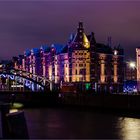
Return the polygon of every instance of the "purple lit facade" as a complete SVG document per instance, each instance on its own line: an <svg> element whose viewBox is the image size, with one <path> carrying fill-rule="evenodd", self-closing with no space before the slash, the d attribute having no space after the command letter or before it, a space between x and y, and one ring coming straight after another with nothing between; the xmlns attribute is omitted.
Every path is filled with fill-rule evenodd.
<svg viewBox="0 0 140 140"><path fill-rule="evenodd" d="M99 43L97 43L93 32L89 35L85 34L82 22L79 22L79 27L78 25L77 31L75 35L71 35L69 40L66 45L54 44L53 43L50 47L46 46L42 46L38 49L33 49L30 51L26 51L20 65L22 65L23 70L38 75L45 77L61 88L61 90L65 92L74 90L76 92L80 91L92 90L98 92L119 92L123 91L124 70L123 66L124 62L123 61L124 57L123 50L120 45L114 48L113 49L111 45L110 38L107 45ZM15 62L15 66L16 66L20 63ZM20 67L16 67L16 69Z"/></svg>
<svg viewBox="0 0 140 140"><path fill-rule="evenodd" d="M29 72L30 70L30 62L31 64L30 60L31 52L32 51L28 50L24 52L24 60L22 65L23 65L25 71Z"/></svg>

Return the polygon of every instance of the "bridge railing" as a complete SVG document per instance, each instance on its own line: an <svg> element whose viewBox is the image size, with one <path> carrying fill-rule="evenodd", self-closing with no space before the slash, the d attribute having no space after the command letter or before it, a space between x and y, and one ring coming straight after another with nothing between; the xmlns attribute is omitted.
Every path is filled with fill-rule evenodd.
<svg viewBox="0 0 140 140"><path fill-rule="evenodd" d="M25 86L29 85L30 83L30 85L34 83L41 87L43 89L49 88L51 91L53 87L53 81L51 81L45 77L41 76L31 73L24 71L12 69L8 71L6 71L0 72L0 76L7 77L13 80L15 80L19 83L25 83Z"/></svg>

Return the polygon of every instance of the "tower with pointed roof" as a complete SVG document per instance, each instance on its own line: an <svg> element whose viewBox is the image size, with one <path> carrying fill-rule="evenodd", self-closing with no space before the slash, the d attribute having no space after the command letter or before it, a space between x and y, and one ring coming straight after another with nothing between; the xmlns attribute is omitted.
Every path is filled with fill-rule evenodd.
<svg viewBox="0 0 140 140"><path fill-rule="evenodd" d="M79 25L77 29L77 33L76 33L74 38L73 41L73 45L76 45L74 46L82 49L86 48L87 49L91 48L90 47L90 43L84 31L83 24L82 22L79 22Z"/></svg>
<svg viewBox="0 0 140 140"><path fill-rule="evenodd" d="M77 31L73 40L69 45L69 57L71 58L69 62L70 64L70 81L78 85L80 84L81 88L85 86L82 85L88 84L90 81L90 43L84 31L83 24L84 23L80 22L79 23L77 30Z"/></svg>

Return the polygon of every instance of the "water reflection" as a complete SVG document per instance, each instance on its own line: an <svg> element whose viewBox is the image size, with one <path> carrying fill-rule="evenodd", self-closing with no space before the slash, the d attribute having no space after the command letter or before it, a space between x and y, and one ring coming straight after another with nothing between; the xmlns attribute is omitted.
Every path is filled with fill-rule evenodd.
<svg viewBox="0 0 140 140"><path fill-rule="evenodd" d="M138 139L136 140L140 139L140 119L132 118L126 118L128 117L122 118L120 117L118 120L118 126L120 126L119 130L118 128L120 135L121 139L127 140L132 139L130 140L134 139Z"/></svg>
<svg viewBox="0 0 140 140"><path fill-rule="evenodd" d="M49 109L27 109L25 110L25 114L29 131L30 137L31 138L83 138L88 139L86 138L103 139L140 139L140 134L139 136L140 128L140 119L127 117L121 117L117 115L109 113L104 113L92 111L84 110L85 111L80 110L68 109L57 109L53 108L51 109L47 108Z"/></svg>

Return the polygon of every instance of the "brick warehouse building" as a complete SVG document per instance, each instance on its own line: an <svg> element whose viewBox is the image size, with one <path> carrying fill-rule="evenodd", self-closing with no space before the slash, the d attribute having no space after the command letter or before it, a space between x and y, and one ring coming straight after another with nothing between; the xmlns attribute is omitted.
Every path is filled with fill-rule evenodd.
<svg viewBox="0 0 140 140"><path fill-rule="evenodd" d="M75 35L72 34L66 45L56 44L52 44L50 47L46 46L41 46L40 49L34 49L25 51L24 56L18 59L21 63L15 61L15 69L25 70L28 72L43 76L54 82L55 84L65 92L74 90L79 91L92 90L98 92L119 92L123 91L124 69L123 65L124 63L124 55L123 50L120 46L112 48L110 41L107 45L101 43L97 43L93 32L89 35L85 34L82 21L81 23L80 21Z"/></svg>

